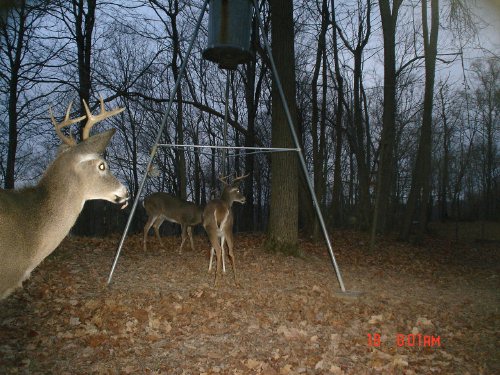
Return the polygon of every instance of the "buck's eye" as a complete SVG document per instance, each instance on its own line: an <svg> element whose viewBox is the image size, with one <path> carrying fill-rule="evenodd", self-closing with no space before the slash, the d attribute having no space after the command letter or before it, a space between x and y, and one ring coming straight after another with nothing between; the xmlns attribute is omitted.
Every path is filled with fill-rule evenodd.
<svg viewBox="0 0 500 375"><path fill-rule="evenodd" d="M101 162L98 166L98 167L100 171L104 171L106 170L106 166L104 162Z"/></svg>

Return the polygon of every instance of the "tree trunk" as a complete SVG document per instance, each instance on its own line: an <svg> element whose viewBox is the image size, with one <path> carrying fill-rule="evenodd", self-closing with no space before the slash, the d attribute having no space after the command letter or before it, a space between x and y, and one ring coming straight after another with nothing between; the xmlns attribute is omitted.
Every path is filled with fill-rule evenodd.
<svg viewBox="0 0 500 375"><path fill-rule="evenodd" d="M90 101L91 91L91 72L92 68L91 64L92 56L92 36L94 29L95 20L96 0L73 0L72 5L75 25L74 33L77 50L78 72L78 88L81 105L81 115L86 115L83 104L84 99L90 107L91 105ZM85 122L82 122L80 129L80 139L82 138L82 134ZM87 9L84 8L87 3ZM65 11L65 8L60 11Z"/></svg>
<svg viewBox="0 0 500 375"><path fill-rule="evenodd" d="M494 113L498 110L498 105L500 101L500 92L495 84L498 83L498 71L495 71L494 65L489 66L489 72L491 72L491 86L496 88L488 90L485 121L486 135L486 161L485 166L486 198L484 214L486 220L494 220L497 212L497 205L498 197L495 197L494 191L495 181L496 159L498 154L495 152L496 146L494 146L494 129L496 125L498 130L498 124L495 125Z"/></svg>
<svg viewBox="0 0 500 375"><path fill-rule="evenodd" d="M321 28L318 37L318 44L316 54L316 59L314 67L311 88L312 94L311 109L312 113L311 118L311 130L313 163L314 188L317 200L319 204L323 201L326 177L323 173L325 160L325 131L324 110L326 103L322 99L321 108L321 114L320 112L318 96L318 82L320 73L325 62L323 58L325 51L328 16L327 0L322 0L322 11ZM311 233L306 230L306 234L311 234L314 241L320 240L321 235L319 223L317 216L315 215L312 221L313 224ZM324 98L326 85L324 72L322 75L322 98Z"/></svg>
<svg viewBox="0 0 500 375"><path fill-rule="evenodd" d="M297 253L298 227L298 163L297 156L293 153L273 153L271 159L271 199L267 248L274 251L281 251L293 254ZM279 77L293 121L297 119L294 45L293 0L270 0L272 31L272 49ZM272 86L272 147L294 147L280 95L275 80Z"/></svg>
<svg viewBox="0 0 500 375"><path fill-rule="evenodd" d="M78 71L78 90L81 103L81 115L85 115L83 104L83 99L87 102L90 108L91 85L92 37L95 21L96 0L73 0L72 5L74 20L74 30L69 32L74 32L77 51ZM87 201L74 227L74 232L80 235L92 235L96 233L98 227L96 220L97 203L93 201ZM83 121L80 128L79 134L81 140L85 121ZM60 10L65 13L65 7ZM85 4L87 4L87 8L85 10Z"/></svg>
<svg viewBox="0 0 500 375"><path fill-rule="evenodd" d="M152 11L155 12L163 24L171 41L172 54L169 66L172 72L174 82L178 79L180 67L182 65L181 44L181 40L178 29L178 17L180 13L179 6L179 0L169 0L165 1L149 0ZM175 175L174 190L176 195L183 199L187 199L187 185L186 162L185 151L180 149L174 149L174 163L173 167ZM182 84L176 92L176 115L175 132L173 138L173 143L184 144L183 108L184 104L182 89ZM168 17L164 18L163 12Z"/></svg>
<svg viewBox="0 0 500 375"><path fill-rule="evenodd" d="M179 78L179 65L178 61L180 57L180 40L177 25L177 17L179 13L179 4L178 0L175 0L168 3L170 9L167 12L170 19L171 27L171 35L173 51L172 52L171 66L174 82ZM187 184L186 169L185 150L174 150L175 156L176 179L178 180L178 191L177 193L180 198L185 200L187 197ZM177 144L184 144L183 111L183 104L182 85L180 85L176 94L176 135L175 139Z"/></svg>
<svg viewBox="0 0 500 375"><path fill-rule="evenodd" d="M352 45L351 41L347 40L339 26L335 24L339 36L348 50L352 53L354 61L353 78L353 111L352 130L350 140L353 151L356 158L358 176L358 187L359 195L357 205L358 224L363 230L369 227L371 206L369 187L370 187L368 155L369 153L369 135L364 126L363 121L362 92L362 70L363 52L368 42L371 32L371 0L366 0L366 8L358 8L360 15L358 19L356 43ZM366 26L363 20L366 19ZM361 1L357 4L361 5Z"/></svg>
<svg viewBox="0 0 500 375"><path fill-rule="evenodd" d="M198 149L194 151L194 202L199 205L202 203L202 193L201 189L202 185L201 180L202 172L200 155L202 150ZM199 137L199 126L202 119L198 119L198 122L193 135L193 144L197 145L200 144Z"/></svg>
<svg viewBox="0 0 500 375"><path fill-rule="evenodd" d="M450 145L449 147L450 137L450 133L446 111L445 98L443 92L444 86L441 86L439 94L440 96L442 106L441 117L443 124L443 155L441 173L439 195L439 216L442 222L448 220L448 208L447 201L448 197L449 175Z"/></svg>
<svg viewBox="0 0 500 375"><path fill-rule="evenodd" d="M371 245L374 244L376 232L381 232L386 233L390 228L392 220L389 216L392 211L390 208L390 203L394 172L394 154L396 110L396 87L397 83L396 74L396 70L395 39L398 13L402 0L393 0L392 12L390 8L390 0L379 0L379 5L381 18L384 43L384 102L382 126L382 131L380 143L380 159L377 180L375 206L372 227Z"/></svg>
<svg viewBox="0 0 500 375"><path fill-rule="evenodd" d="M412 175L412 184L400 234L402 240L408 241L412 224L416 211L417 203L420 202L419 209L419 221L415 241L418 243L423 240L423 236L427 226L428 216L428 207L430 192L431 153L432 127L432 116L435 72L435 68L437 52L437 45L439 25L439 0L430 0L431 4L431 28L429 36L429 31L427 15L427 0L422 0L422 16L425 62L425 84L422 125L416 163Z"/></svg>
<svg viewBox="0 0 500 375"><path fill-rule="evenodd" d="M18 26L16 33L17 41L16 41L10 66L11 69L10 74L8 101L8 123L9 121L8 132L9 136L5 179L4 186L7 189L13 189L15 184L15 166L18 143L18 112L17 108L18 102L18 92L19 74L24 48L26 13L26 2L21 0L17 13L19 17L18 22ZM8 27L6 23L4 27Z"/></svg>
<svg viewBox="0 0 500 375"><path fill-rule="evenodd" d="M338 48L335 6L335 1L333 0L331 5L332 11L333 51L334 55L335 77L337 85L337 93L335 125L335 149L334 172L334 179L332 191L333 224L336 226L340 226L343 222L342 213L342 192L343 188L342 179L341 161L342 153L342 138L343 134L342 127L344 104L344 80L341 73L340 66Z"/></svg>
<svg viewBox="0 0 500 375"><path fill-rule="evenodd" d="M254 166L255 160L254 153L250 152L246 152L245 159L245 174L249 174L249 177L244 180L244 194L246 198L246 202L243 209L244 212L242 225L244 229L251 230L253 229L254 217ZM247 114L248 128L247 126L248 133L245 138L245 147L255 147L254 136L255 128L256 110L257 104L254 100L255 76L255 65L253 61L248 64L247 69L246 101L248 110Z"/></svg>
<svg viewBox="0 0 500 375"><path fill-rule="evenodd" d="M367 229L370 221L369 217L371 205L369 190L369 166L367 162L367 154L369 145L365 143L365 132L363 124L362 108L361 103L362 55L362 49L357 49L354 55L354 97L353 108L354 114L355 146L355 155L357 164L358 178L359 200L357 206L359 224L362 229Z"/></svg>
<svg viewBox="0 0 500 375"><path fill-rule="evenodd" d="M256 82L256 59L255 57L246 64L245 77L245 97L247 108L247 133L245 137L245 147L255 147L255 126L258 104L261 93L262 84L265 73L264 67L260 74L258 82ZM245 173L250 175L244 182L244 194L246 198L246 203L243 208L243 228L247 230L255 230L254 225L255 220L254 213L255 196L254 189L254 183L255 179L254 172L255 157L253 152L246 152L245 159ZM252 30L253 28L251 43L255 51L259 33L258 25L255 18L252 23Z"/></svg>

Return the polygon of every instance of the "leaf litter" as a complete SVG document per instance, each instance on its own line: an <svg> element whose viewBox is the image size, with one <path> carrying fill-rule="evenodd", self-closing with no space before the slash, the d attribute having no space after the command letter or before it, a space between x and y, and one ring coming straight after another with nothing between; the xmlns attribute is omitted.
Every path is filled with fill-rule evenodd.
<svg viewBox="0 0 500 375"><path fill-rule="evenodd" d="M466 244L450 249L448 244L432 238L421 248L381 238L375 250L368 250L366 235L351 231L338 231L333 234L334 249L347 289L363 291L363 295L355 299L339 296L339 286L324 244L302 241L300 245L305 255L300 258L264 252L262 244L265 237L255 234L239 234L235 241L236 266L242 288L234 286L230 263L218 289L213 287L213 274L208 273L208 241L205 236L196 236L197 252L186 248L181 255L177 252L179 237L165 237L163 249L151 238L148 252L143 253L140 235L127 238L110 287L106 282L118 241L117 236L104 239L69 237L34 271L24 287L0 303L0 374L377 374L500 374L498 339L499 335L498 250L486 245L472 257Z"/></svg>

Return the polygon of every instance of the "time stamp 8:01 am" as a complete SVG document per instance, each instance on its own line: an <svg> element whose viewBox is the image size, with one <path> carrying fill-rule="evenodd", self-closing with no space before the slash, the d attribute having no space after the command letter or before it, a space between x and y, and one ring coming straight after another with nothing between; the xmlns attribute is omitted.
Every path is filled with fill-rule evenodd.
<svg viewBox="0 0 500 375"><path fill-rule="evenodd" d="M394 339L397 347L441 347L441 340L440 336L427 335L419 334L401 334L397 333ZM381 339L381 335L378 333L367 333L367 345L371 347L381 347L384 343Z"/></svg>

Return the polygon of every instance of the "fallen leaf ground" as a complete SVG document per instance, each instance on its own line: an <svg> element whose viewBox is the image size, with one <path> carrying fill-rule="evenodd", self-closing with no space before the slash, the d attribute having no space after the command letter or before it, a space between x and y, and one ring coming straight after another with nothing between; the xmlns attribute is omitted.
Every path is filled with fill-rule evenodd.
<svg viewBox="0 0 500 375"><path fill-rule="evenodd" d="M208 274L207 239L203 234L196 237L197 252L187 248L180 256L176 251L180 240L176 237L165 237L166 249L161 249L151 236L148 252L144 254L140 236L127 238L110 287L106 282L119 238L94 239L70 237L34 271L24 287L0 303L0 374L362 374L500 374L499 331L499 261L498 242L477 245L430 238L424 246L417 247L381 238L375 251L370 252L366 235L349 231L332 233L334 250L347 289L365 292L360 298L349 298L337 293L339 285L324 243L301 242L304 257L298 258L264 252L262 235L242 234L236 236L236 265L242 288L235 288L230 267L218 289L212 287L213 274Z"/></svg>

